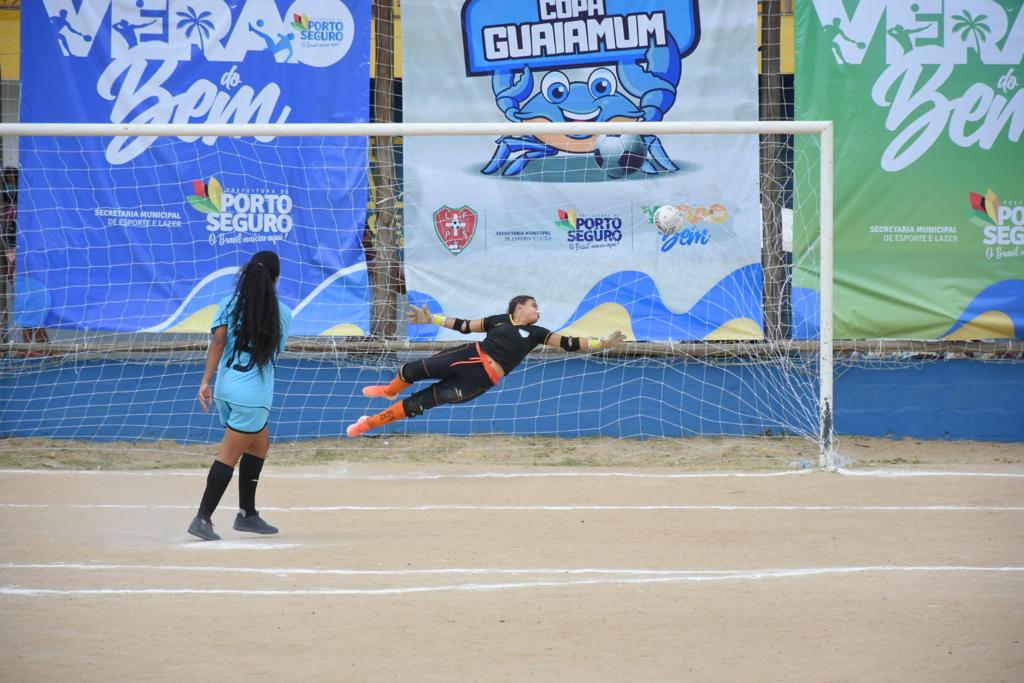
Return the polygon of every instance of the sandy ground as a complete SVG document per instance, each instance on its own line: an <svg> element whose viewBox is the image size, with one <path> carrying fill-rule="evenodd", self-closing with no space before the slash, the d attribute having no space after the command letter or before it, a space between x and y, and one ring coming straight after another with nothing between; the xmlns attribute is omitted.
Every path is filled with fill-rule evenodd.
<svg viewBox="0 0 1024 683"><path fill-rule="evenodd" d="M248 536L230 529L237 497L233 485L213 519L223 541L202 543L184 533L203 488L208 447L157 455L150 449L93 449L75 471L63 447L46 456L45 468L14 469L21 456L44 451L25 442L12 454L7 441L0 478L0 681L353 680L516 681L1016 681L1024 678L1024 469L1021 446L867 441L856 467L845 475L786 467L801 456L790 451L698 457L683 452L671 466L627 465L610 458L573 467L555 466L561 452L539 467L524 445L474 456L451 445L418 450L420 460L388 461L379 442L330 460L331 449L278 448L291 463L320 457L319 464L268 464L260 485L261 514L283 530L276 536ZM190 468L153 469L184 458Z"/></svg>

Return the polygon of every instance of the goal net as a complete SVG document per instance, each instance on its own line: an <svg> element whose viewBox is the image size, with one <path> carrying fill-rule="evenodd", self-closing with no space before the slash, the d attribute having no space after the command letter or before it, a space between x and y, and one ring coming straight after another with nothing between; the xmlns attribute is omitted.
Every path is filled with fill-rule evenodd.
<svg viewBox="0 0 1024 683"><path fill-rule="evenodd" d="M274 249L283 259L279 295L295 314L287 351L279 358L271 432L278 451L314 446L329 456L357 451L368 458L474 449L552 464L573 464L575 452L686 459L717 438L740 438L734 448L755 465L781 458L794 465L832 464L831 215L831 128L825 123L576 123L566 124L98 125L16 124L2 126L2 134L17 137L21 156L17 250L5 312L6 352L0 366L5 397L2 436L148 444L162 439L196 447L219 440L223 429L215 416L201 413L196 398L214 311L234 287L239 266L260 249ZM345 426L389 404L363 395L362 386L389 382L400 365L479 338L406 321L409 304L466 320L504 313L512 296L535 296L544 327L563 335L599 338L619 329L629 341L622 349L581 355L541 346L493 389L464 404L442 406L355 440L344 439ZM792 216L815 233L813 247L793 256ZM439 170L455 165L467 172L457 187ZM662 206L675 207L668 222L654 221ZM814 283L798 287L795 271L813 275ZM134 155L132 164L110 164L117 155Z"/></svg>

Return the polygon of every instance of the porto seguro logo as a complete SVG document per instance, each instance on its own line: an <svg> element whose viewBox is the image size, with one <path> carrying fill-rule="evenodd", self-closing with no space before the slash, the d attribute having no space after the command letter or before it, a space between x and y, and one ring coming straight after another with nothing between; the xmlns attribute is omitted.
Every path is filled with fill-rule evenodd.
<svg viewBox="0 0 1024 683"><path fill-rule="evenodd" d="M225 190L216 177L211 177L208 182L198 178L192 181L192 194L187 196L188 203L198 211L206 215L206 227L211 245L269 242L277 242L285 238L292 231L294 224L291 214L293 202L288 193L243 189Z"/></svg>
<svg viewBox="0 0 1024 683"><path fill-rule="evenodd" d="M305 13L293 13L291 27L298 31L299 38L304 46L311 46L315 43L317 47L333 46L340 46L346 39L347 32L352 30L352 22L331 18L311 17Z"/></svg>
<svg viewBox="0 0 1024 683"><path fill-rule="evenodd" d="M1024 202L1002 202L993 190L988 189L985 195L973 192L969 193L971 212L970 221L982 228L982 242L985 247L986 258L990 260L998 260L1006 258L1018 258L1024 255Z"/></svg>
<svg viewBox="0 0 1024 683"><path fill-rule="evenodd" d="M463 8L463 31L467 76L490 75L495 104L510 122L563 122L660 121L674 104L681 75L681 60L695 48L700 37L696 0L646 3L645 11L623 14L609 11L606 0L540 0L517 3L498 3L469 0ZM482 173L517 177L535 160L568 155L589 155L611 180L635 173L654 174L678 171L658 136L604 136L581 133L569 135L518 135L501 137L489 163L482 169ZM569 70L586 72L581 76Z"/></svg>
<svg viewBox="0 0 1024 683"><path fill-rule="evenodd" d="M555 225L565 231L570 250L582 250L603 247L610 248L618 246L623 238L623 222L621 217L613 215L587 216L578 214L574 208L568 210L558 209Z"/></svg>

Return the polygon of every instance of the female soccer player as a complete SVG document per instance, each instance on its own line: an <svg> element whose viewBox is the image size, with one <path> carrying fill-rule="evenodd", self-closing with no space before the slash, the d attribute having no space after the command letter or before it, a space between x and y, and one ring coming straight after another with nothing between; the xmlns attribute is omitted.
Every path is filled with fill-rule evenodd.
<svg viewBox="0 0 1024 683"><path fill-rule="evenodd" d="M211 327L212 337L198 396L202 409L207 412L214 401L226 430L215 460L209 470L206 487L197 513L187 532L204 540L220 540L214 531L211 518L231 480L235 465L239 463L239 511L234 522L234 530L273 535L279 531L262 519L255 507L255 494L258 481L270 444L268 421L273 395L276 356L284 350L293 316L288 307L278 301L276 288L280 273L280 258L272 251L260 251L241 269L234 293L222 300ZM216 369L217 375L215 391L209 385Z"/></svg>
<svg viewBox="0 0 1024 683"><path fill-rule="evenodd" d="M415 324L433 324L466 334L486 332L485 340L477 343L470 343L423 360L410 362L401 366L397 376L389 385L369 386L363 389L364 395L395 400L401 392L417 381L434 378L440 381L372 416L364 416L345 430L350 438L398 420L416 416L431 408L447 403L456 404L473 399L497 384L501 378L510 372L540 343L569 351L590 351L621 346L625 338L618 330L599 340L559 335L537 325L541 315L536 301L532 296L522 295L510 300L506 315L494 315L472 321L430 313L428 306L410 306L408 317Z"/></svg>

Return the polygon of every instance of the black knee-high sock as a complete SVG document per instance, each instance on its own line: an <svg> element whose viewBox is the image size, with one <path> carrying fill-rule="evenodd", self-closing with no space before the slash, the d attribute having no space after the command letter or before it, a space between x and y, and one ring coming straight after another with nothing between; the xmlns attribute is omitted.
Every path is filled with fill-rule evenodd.
<svg viewBox="0 0 1024 683"><path fill-rule="evenodd" d="M216 459L211 466L208 474L206 486L199 509L199 516L209 521L219 503L231 480L234 471L232 467Z"/></svg>
<svg viewBox="0 0 1024 683"><path fill-rule="evenodd" d="M248 453L244 453L239 462L239 508L245 512L247 517L256 513L255 500L255 494L264 460Z"/></svg>

